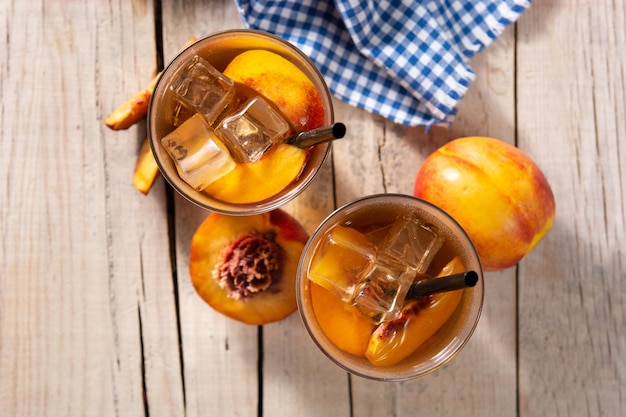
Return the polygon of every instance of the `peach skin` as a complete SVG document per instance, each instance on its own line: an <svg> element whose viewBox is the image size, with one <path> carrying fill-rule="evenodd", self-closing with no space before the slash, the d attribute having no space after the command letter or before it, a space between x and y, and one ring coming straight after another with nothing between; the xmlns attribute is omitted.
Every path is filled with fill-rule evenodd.
<svg viewBox="0 0 626 417"><path fill-rule="evenodd" d="M454 140L443 146L428 157L418 172L414 187L414 195L438 206L455 218L469 235L477 250L485 270L492 271L508 268L516 264L535 247L551 228L555 217L555 202L552 190L545 176L531 158L519 149L498 139L482 137L468 137Z"/></svg>
<svg viewBox="0 0 626 417"><path fill-rule="evenodd" d="M321 96L310 79L296 66L278 54L265 50L249 50L235 57L226 68L223 73L232 80L243 84L255 90L271 101L301 130L310 130L322 126L324 122L324 110Z"/></svg>

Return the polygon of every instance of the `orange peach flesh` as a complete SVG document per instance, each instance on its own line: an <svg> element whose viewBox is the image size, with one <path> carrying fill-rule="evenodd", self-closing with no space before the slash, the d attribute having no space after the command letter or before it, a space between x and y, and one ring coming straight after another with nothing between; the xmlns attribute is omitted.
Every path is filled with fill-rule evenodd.
<svg viewBox="0 0 626 417"><path fill-rule="evenodd" d="M367 348L370 337L374 329L372 322L362 314L354 307L344 302L331 292L325 288L315 283L311 282L310 291L313 310L320 326L325 335L340 349L353 355L363 357Z"/></svg>
<svg viewBox="0 0 626 417"><path fill-rule="evenodd" d="M376 366L388 366L393 365L407 358L429 339L435 335L452 316L460 302L463 294L463 290L433 294L425 305L420 305L420 301L410 301L405 305L402 315L397 319L387 323L383 323L375 330L370 339L365 354L369 361ZM466 270L460 258L456 257L446 265L438 276L439 277L461 272Z"/></svg>
<svg viewBox="0 0 626 417"><path fill-rule="evenodd" d="M248 324L260 325L280 320L292 314L297 308L295 289L296 274L300 255L308 238L306 231L295 219L282 210L278 209L268 213L242 217L228 216L212 212L195 232L191 244L189 265L192 282L197 292L205 302L222 314ZM228 296L228 290L221 287L213 275L222 251L233 240L245 233L255 233L261 236L269 234L275 236L274 241L282 250L282 268L278 280L267 289L248 298L236 300Z"/></svg>
<svg viewBox="0 0 626 417"><path fill-rule="evenodd" d="M243 53L234 58L224 71L225 75L235 81L246 85L252 88L274 103L300 130L310 130L322 126L324 122L324 109L321 96L310 79L295 65L278 54L264 50L250 50Z"/></svg>

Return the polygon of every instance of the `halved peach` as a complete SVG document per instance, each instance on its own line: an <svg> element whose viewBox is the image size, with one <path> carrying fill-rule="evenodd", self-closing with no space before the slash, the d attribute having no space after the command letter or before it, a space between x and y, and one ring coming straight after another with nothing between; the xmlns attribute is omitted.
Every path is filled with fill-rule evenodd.
<svg viewBox="0 0 626 417"><path fill-rule="evenodd" d="M192 282L198 294L213 308L224 315L248 324L260 325L280 320L287 317L297 309L295 281L299 259L308 237L307 233L297 220L280 208L270 212L249 216L230 216L212 212L197 229L191 243L189 267Z"/></svg>

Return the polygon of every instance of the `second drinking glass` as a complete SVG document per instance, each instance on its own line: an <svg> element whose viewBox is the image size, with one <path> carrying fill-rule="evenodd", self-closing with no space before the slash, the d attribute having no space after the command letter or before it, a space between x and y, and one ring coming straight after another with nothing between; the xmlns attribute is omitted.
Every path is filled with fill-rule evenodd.
<svg viewBox="0 0 626 417"><path fill-rule="evenodd" d="M338 209L325 219L309 239L300 261L297 282L298 307L306 328L317 345L331 360L353 374L382 381L402 380L424 375L442 366L454 357L468 341L478 322L483 302L483 284L481 263L472 242L457 222L436 206L411 196L396 194L381 194L361 198Z"/></svg>

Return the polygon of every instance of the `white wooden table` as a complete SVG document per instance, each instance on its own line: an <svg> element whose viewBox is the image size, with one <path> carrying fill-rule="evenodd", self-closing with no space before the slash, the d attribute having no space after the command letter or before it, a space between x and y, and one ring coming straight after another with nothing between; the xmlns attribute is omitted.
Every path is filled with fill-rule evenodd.
<svg viewBox="0 0 626 417"><path fill-rule="evenodd" d="M411 193L415 175L425 157L452 138L473 135L493 136L517 145L535 160L549 179L556 197L557 213L554 229L519 266L486 276L486 296L482 319L470 343L456 359L432 375L403 383L379 383L350 376L335 366L312 344L297 314L284 321L259 328L240 324L216 313L195 294L187 272L190 236L208 213L187 203L159 179L148 196L137 193L130 182L138 149L145 135L145 121L125 131L113 132L102 124L107 114L145 84L188 38L242 25L232 1L1 0L0 5L0 237L0 415L5 416L481 416L617 416L626 414L626 17L625 0L536 0L520 20L470 63L478 75L451 128L405 128L336 101L336 119L347 124L350 136L334 145L334 155L310 189L285 208L312 230L333 208L359 196L380 192Z"/></svg>

